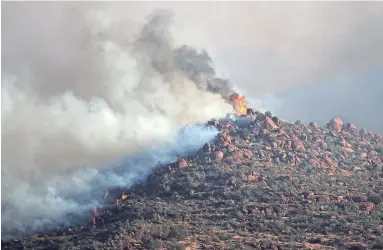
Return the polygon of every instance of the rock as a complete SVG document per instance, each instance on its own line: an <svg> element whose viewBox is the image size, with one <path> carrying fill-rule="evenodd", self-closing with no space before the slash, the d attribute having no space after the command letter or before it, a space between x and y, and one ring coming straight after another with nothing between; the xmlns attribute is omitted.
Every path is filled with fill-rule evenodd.
<svg viewBox="0 0 383 250"><path fill-rule="evenodd" d="M271 118L267 117L266 118L264 124L264 128L269 130L270 131L274 131L278 129L279 127L275 124Z"/></svg>
<svg viewBox="0 0 383 250"><path fill-rule="evenodd" d="M272 118L272 113L270 111L266 111L265 114L266 117L271 118Z"/></svg>
<svg viewBox="0 0 383 250"><path fill-rule="evenodd" d="M208 121L208 125L217 127L218 125L219 127L220 122L219 121L215 119L210 119L212 120Z"/></svg>
<svg viewBox="0 0 383 250"><path fill-rule="evenodd" d="M327 125L327 128L334 132L337 132L338 133L342 131L343 123L343 121L338 117L333 118Z"/></svg>
<svg viewBox="0 0 383 250"><path fill-rule="evenodd" d="M235 187L237 184L237 178L234 176L230 177L227 181L227 185L230 186Z"/></svg>
<svg viewBox="0 0 383 250"><path fill-rule="evenodd" d="M236 149L235 145L231 144L227 146L228 153L229 152L234 152Z"/></svg>
<svg viewBox="0 0 383 250"><path fill-rule="evenodd" d="M212 160L221 161L223 159L224 155L225 154L221 151L215 151L217 152L213 152L212 158L214 159Z"/></svg>
<svg viewBox="0 0 383 250"><path fill-rule="evenodd" d="M243 154L239 151L235 151L237 152L234 152L232 156L235 162L240 162L243 158Z"/></svg>
<svg viewBox="0 0 383 250"><path fill-rule="evenodd" d="M177 167L180 168L187 168L189 166L186 160L182 159L179 159L177 162Z"/></svg>
<svg viewBox="0 0 383 250"><path fill-rule="evenodd" d="M252 151L246 149L246 150L243 151L243 157L249 159L251 159L254 155Z"/></svg>
<svg viewBox="0 0 383 250"><path fill-rule="evenodd" d="M307 141L308 138L307 135L303 134L300 136L300 140L305 141Z"/></svg>
<svg viewBox="0 0 383 250"><path fill-rule="evenodd" d="M354 124L350 123L347 123L346 126L346 130L350 132L357 132L357 128Z"/></svg>
<svg viewBox="0 0 383 250"><path fill-rule="evenodd" d="M281 120L277 117L272 117L272 121L274 122L276 126L281 127L283 124L282 120Z"/></svg>
<svg viewBox="0 0 383 250"><path fill-rule="evenodd" d="M350 197L352 201L359 203L364 202L367 200L362 197L358 196L353 196L351 197Z"/></svg>
<svg viewBox="0 0 383 250"><path fill-rule="evenodd" d="M360 205L360 209L366 212L366 213L370 213L372 210L374 206L374 203L370 202L364 202Z"/></svg>
<svg viewBox="0 0 383 250"><path fill-rule="evenodd" d="M211 147L209 143L205 143L203 147L203 152L206 153L210 153L211 151Z"/></svg>
<svg viewBox="0 0 383 250"><path fill-rule="evenodd" d="M309 165L319 167L321 165L319 161L315 158L311 158L309 161Z"/></svg>
<svg viewBox="0 0 383 250"><path fill-rule="evenodd" d="M363 128L359 131L360 135L365 136L367 133L366 129Z"/></svg>
<svg viewBox="0 0 383 250"><path fill-rule="evenodd" d="M316 122L311 122L310 121L309 126L313 128L317 128L318 126Z"/></svg>
<svg viewBox="0 0 383 250"><path fill-rule="evenodd" d="M298 140L294 140L292 144L292 149L295 151L301 151L301 149L304 149L304 145L302 141Z"/></svg>
<svg viewBox="0 0 383 250"><path fill-rule="evenodd" d="M231 137L229 135L225 135L227 136L224 136L225 141L229 143L233 142L232 141Z"/></svg>
<svg viewBox="0 0 383 250"><path fill-rule="evenodd" d="M309 199L313 197L314 195L315 194L311 191L307 192L308 191L302 193L302 195L303 195L305 199Z"/></svg>
<svg viewBox="0 0 383 250"><path fill-rule="evenodd" d="M248 182L249 181L256 181L257 180L257 176L255 176L253 172L251 173L246 176Z"/></svg>
<svg viewBox="0 0 383 250"><path fill-rule="evenodd" d="M256 115L256 113L253 109L249 108L247 110L247 115L252 116L252 115Z"/></svg>
<svg viewBox="0 0 383 250"><path fill-rule="evenodd" d="M301 125L303 123L299 120L296 120L295 123L295 125Z"/></svg>

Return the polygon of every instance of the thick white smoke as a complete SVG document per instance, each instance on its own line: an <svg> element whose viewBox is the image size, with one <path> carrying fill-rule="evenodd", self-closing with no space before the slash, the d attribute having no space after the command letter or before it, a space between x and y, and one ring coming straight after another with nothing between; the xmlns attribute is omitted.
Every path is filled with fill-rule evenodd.
<svg viewBox="0 0 383 250"><path fill-rule="evenodd" d="M192 134L195 139L194 144L181 144L192 135L187 132L174 146L173 138L184 125L205 121L213 117L223 116L233 108L218 94L209 92L201 86L202 80L208 82L211 77L200 73L201 81L194 81L177 67L174 57L175 46L172 40L171 30L172 14L158 11L149 16L146 23L135 25L127 19L116 19L111 15L96 9L83 8L79 3L42 3L3 3L2 28L3 45L2 54L2 231L9 234L28 229L39 229L50 221L58 221L68 212L80 212L96 204L90 197L82 205L74 199L76 192L88 192L99 177L96 187L104 188L114 184L131 185L136 178L143 177L155 162L124 163L123 178L110 174L95 175L100 171L93 168L165 143L170 143L170 149L182 150L186 148L196 150L201 146L203 141L212 139L217 131L206 131L196 126L201 139L195 138L196 133ZM149 153L166 161L175 159L171 151L162 153L154 152Z"/></svg>

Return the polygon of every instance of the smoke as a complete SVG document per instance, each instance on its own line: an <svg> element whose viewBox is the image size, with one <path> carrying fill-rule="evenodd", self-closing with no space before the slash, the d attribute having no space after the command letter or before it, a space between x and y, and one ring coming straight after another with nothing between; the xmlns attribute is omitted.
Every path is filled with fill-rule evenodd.
<svg viewBox="0 0 383 250"><path fill-rule="evenodd" d="M209 55L188 47L176 47L172 35L172 13L155 10L141 26L128 18L116 18L113 14L79 3L50 2L32 3L2 3L2 214L2 229L7 236L40 229L58 222L69 212L82 212L98 204L97 198L83 195L93 187L106 188L116 184L127 186L144 177L154 165L154 159L166 162L175 159L174 151L184 154L186 149L195 151L206 141L212 139L216 132L197 127L188 132L181 133L182 137L174 137L186 124L202 122L214 117L221 117L233 109L223 98L228 90L229 83L216 77ZM123 163L123 170L120 176L103 170L108 163L115 162L125 156L132 156L153 149L134 163L130 160ZM159 152L158 148L165 143L170 151ZM223 82L221 89L216 82Z"/></svg>
<svg viewBox="0 0 383 250"><path fill-rule="evenodd" d="M381 2L139 2L2 2L2 200L12 204L12 215L8 214L8 222L22 218L31 218L40 208L48 217L55 201L47 195L50 186L59 193L55 180L75 176L76 182L90 175L85 169L144 151L150 146L167 142L185 124L198 122L225 114L232 109L223 99L234 87L249 100L258 99L265 109L276 109L278 114L293 119L317 120L347 114L352 123L356 118L361 127L367 123L383 127L380 117L381 98L370 99L371 93L382 93L381 76L374 79L375 84L364 84L371 79L360 78L357 85L351 76L336 92L334 88L324 88L324 84L341 75L349 75L382 66L383 60L382 44L383 6ZM303 91L299 96L287 97L276 94L309 84L325 89L321 91ZM358 112L352 112L356 104L354 97L359 97ZM62 181L59 186L63 189L73 185ZM323 108L323 103L327 103L330 90L332 103ZM223 76L234 82L234 86L217 76ZM163 8L170 11L152 12L157 8ZM19 219L20 228L28 224ZM206 49L196 50L189 46ZM61 202L60 208L67 209Z"/></svg>

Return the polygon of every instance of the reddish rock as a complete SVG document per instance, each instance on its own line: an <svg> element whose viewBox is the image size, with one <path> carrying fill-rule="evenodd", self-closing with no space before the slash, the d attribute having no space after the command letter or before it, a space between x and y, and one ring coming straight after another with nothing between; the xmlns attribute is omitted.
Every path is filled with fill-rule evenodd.
<svg viewBox="0 0 383 250"><path fill-rule="evenodd" d="M243 155L243 157L249 159L253 157L254 155L252 151L248 150L244 150Z"/></svg>
<svg viewBox="0 0 383 250"><path fill-rule="evenodd" d="M362 152L358 155L362 158L367 158L367 156L368 156L366 152Z"/></svg>
<svg viewBox="0 0 383 250"><path fill-rule="evenodd" d="M177 162L177 167L180 168L187 168L189 166L186 160L182 159L179 159Z"/></svg>
<svg viewBox="0 0 383 250"><path fill-rule="evenodd" d="M255 173L251 173L246 176L247 177L247 181L256 181L258 177L253 174Z"/></svg>
<svg viewBox="0 0 383 250"><path fill-rule="evenodd" d="M292 144L292 146L293 150L298 151L304 150L304 145L302 141L298 140L294 140Z"/></svg>
<svg viewBox="0 0 383 250"><path fill-rule="evenodd" d="M360 209L366 212L366 213L370 213L372 210L374 206L375 205L371 202L364 202L360 205Z"/></svg>
<svg viewBox="0 0 383 250"><path fill-rule="evenodd" d="M276 130L280 128L275 124L271 118L267 117L266 116L264 123L264 128L265 128L271 131L275 131Z"/></svg>
<svg viewBox="0 0 383 250"><path fill-rule="evenodd" d="M355 125L351 123L347 123L346 125L346 129L349 131L354 133L358 131L356 126Z"/></svg>
<svg viewBox="0 0 383 250"><path fill-rule="evenodd" d="M227 146L228 151L230 152L234 152L236 149L235 145L231 144Z"/></svg>
<svg viewBox="0 0 383 250"><path fill-rule="evenodd" d="M341 151L343 151L345 153L351 153L355 151L351 148L345 147L341 147Z"/></svg>
<svg viewBox="0 0 383 250"><path fill-rule="evenodd" d="M278 132L278 135L285 135L286 133L284 129L283 128L279 128L277 132Z"/></svg>
<svg viewBox="0 0 383 250"><path fill-rule="evenodd" d="M213 152L212 158L215 160L220 161L223 159L224 153L221 151L215 151L217 152Z"/></svg>
<svg viewBox="0 0 383 250"><path fill-rule="evenodd" d="M227 141L229 143L233 142L232 141L230 136L228 135L227 134L224 138L226 142Z"/></svg>
<svg viewBox="0 0 383 250"><path fill-rule="evenodd" d="M335 132L339 132L338 133L342 131L343 123L343 121L338 117L334 118L327 124L328 129L329 129Z"/></svg>
<svg viewBox="0 0 383 250"><path fill-rule="evenodd" d="M345 136L351 136L351 133L346 131L341 131L342 135Z"/></svg>
<svg viewBox="0 0 383 250"><path fill-rule="evenodd" d="M232 156L235 162L240 162L243 158L243 154L239 151L235 151L237 152L234 152Z"/></svg>
<svg viewBox="0 0 383 250"><path fill-rule="evenodd" d="M319 161L315 158L311 158L309 161L309 165L319 167L321 165Z"/></svg>

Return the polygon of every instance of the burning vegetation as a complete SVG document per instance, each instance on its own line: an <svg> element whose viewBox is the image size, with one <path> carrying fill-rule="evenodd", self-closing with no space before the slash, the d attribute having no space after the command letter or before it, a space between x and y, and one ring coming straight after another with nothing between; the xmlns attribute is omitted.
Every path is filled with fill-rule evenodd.
<svg viewBox="0 0 383 250"><path fill-rule="evenodd" d="M245 96L240 96L239 94L235 93L230 96L230 99L234 108L235 113L239 116L242 116L247 115L248 111L245 99Z"/></svg>

